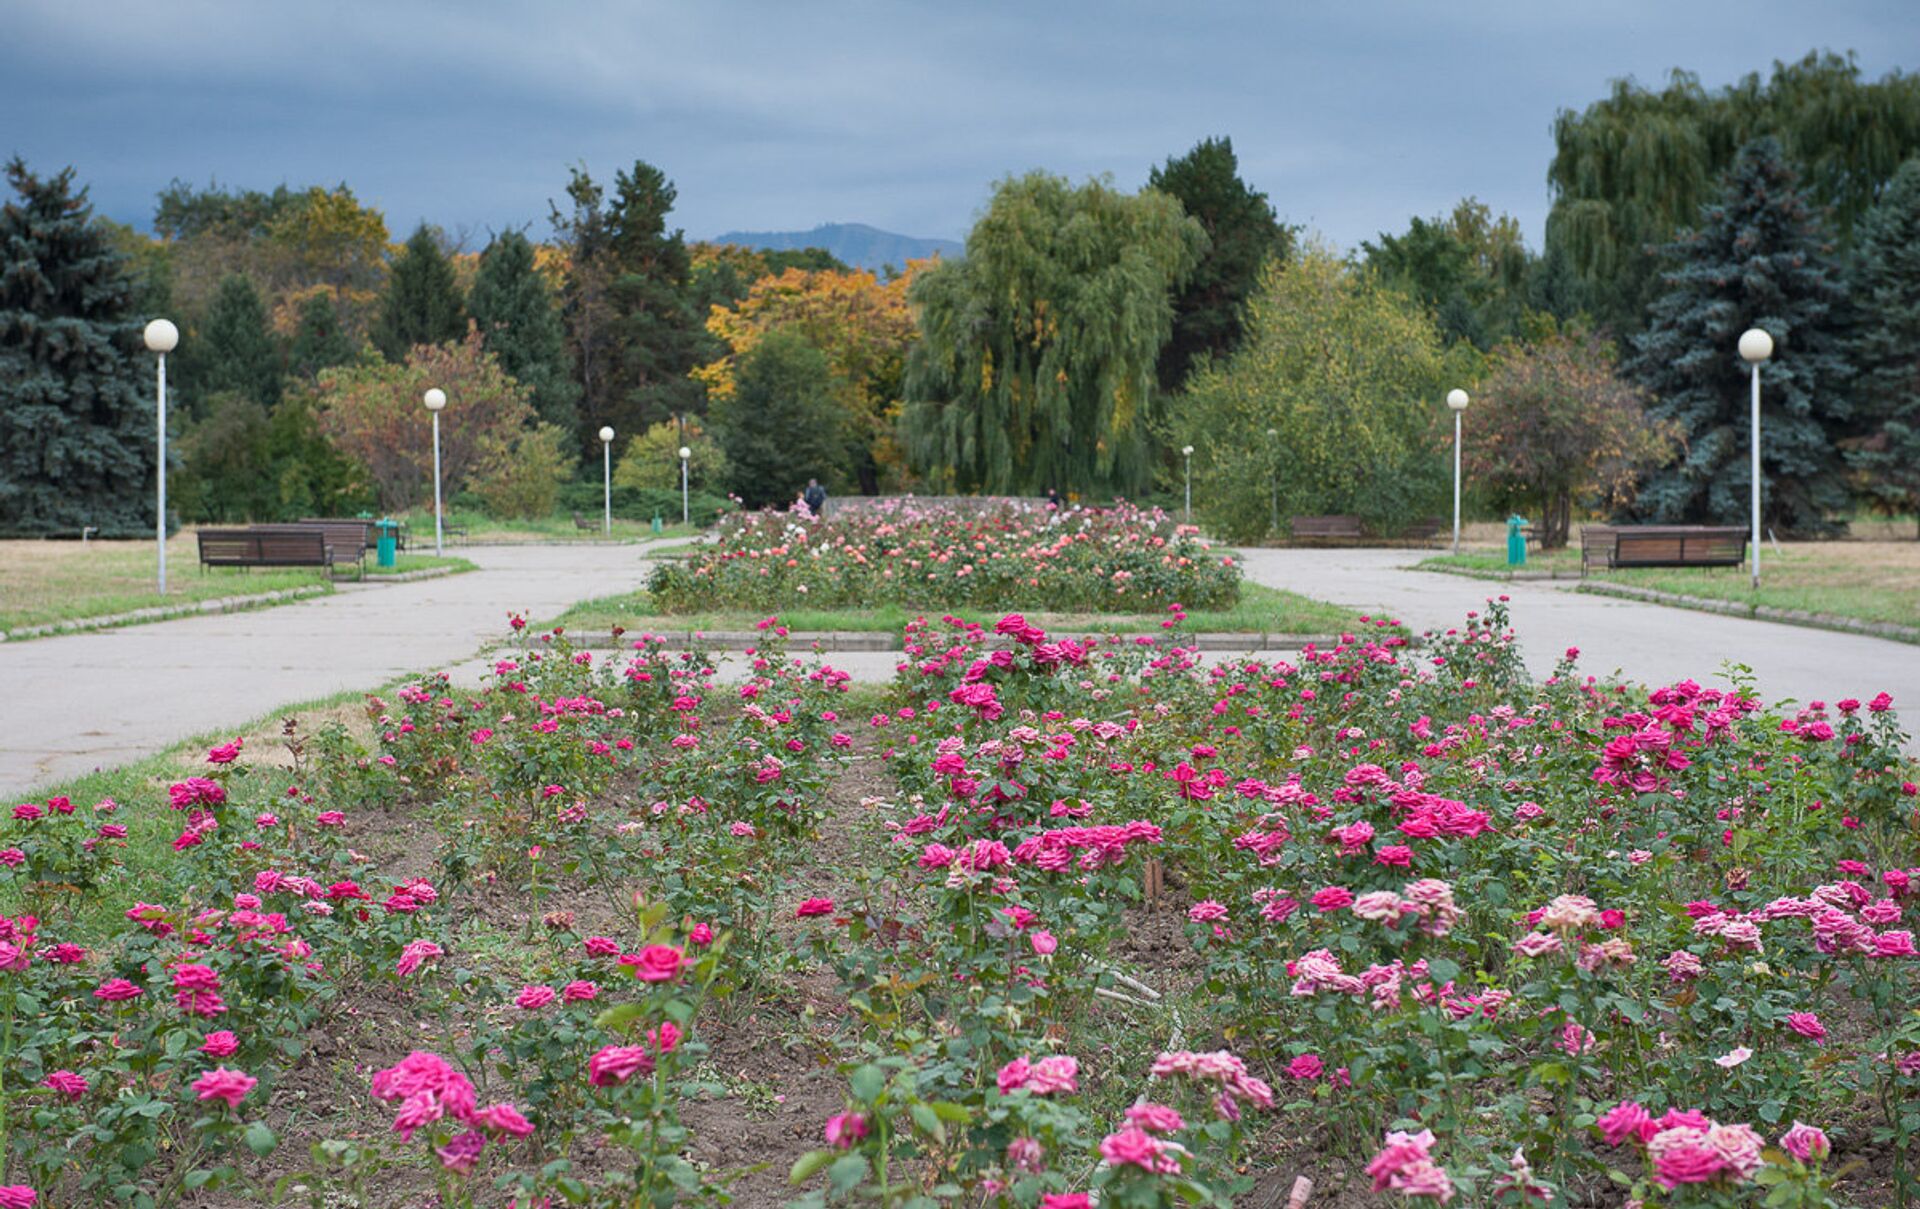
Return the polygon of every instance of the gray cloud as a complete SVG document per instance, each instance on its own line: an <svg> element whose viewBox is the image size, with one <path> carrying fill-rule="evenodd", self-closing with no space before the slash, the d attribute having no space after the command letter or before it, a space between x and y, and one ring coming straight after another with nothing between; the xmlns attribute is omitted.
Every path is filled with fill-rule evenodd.
<svg viewBox="0 0 1920 1209"><path fill-rule="evenodd" d="M1247 175L1285 215L1349 246L1472 194L1520 218L1536 243L1548 202L1545 180L1554 112L1596 100L1619 75L1656 83L1680 65L1715 85L1817 48L1855 49L1870 76L1911 61L1920 45L1920 14L1905 0L1626 1L1580 6L1533 2L1160 3L832 0L824 3L344 2L305 5L185 0L158 10L117 0L14 0L0 45L0 152L20 152L39 168L75 164L104 213L145 225L155 192L173 177L250 186L347 181L402 234L420 219L477 231L530 223L539 231L572 163L584 161L599 177L646 157L679 184L678 221L694 235L855 220L920 235L962 236L996 178L1033 168L1139 184L1150 166L1212 134L1231 134Z"/></svg>

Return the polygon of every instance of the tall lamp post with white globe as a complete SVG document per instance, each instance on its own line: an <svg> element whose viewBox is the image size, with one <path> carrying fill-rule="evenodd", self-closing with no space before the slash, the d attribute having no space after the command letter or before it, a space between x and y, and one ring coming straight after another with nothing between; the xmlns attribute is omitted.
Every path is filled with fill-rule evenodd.
<svg viewBox="0 0 1920 1209"><path fill-rule="evenodd" d="M435 511L435 540L436 556L443 556L442 487L439 416L447 401L446 393L438 388L431 388L424 393L424 402L432 417L434 505Z"/></svg>
<svg viewBox="0 0 1920 1209"><path fill-rule="evenodd" d="M597 433L603 444L603 518L605 535L611 537L610 457L610 444L615 435L614 429L609 426L602 426Z"/></svg>
<svg viewBox="0 0 1920 1209"><path fill-rule="evenodd" d="M1751 523L1751 587L1757 591L1760 585L1761 529L1761 451L1760 366L1770 358L1774 347L1770 334L1760 328L1751 328L1742 334L1738 341L1739 355L1749 364L1751 391L1750 469Z"/></svg>
<svg viewBox="0 0 1920 1209"><path fill-rule="evenodd" d="M1461 472L1462 416L1469 403L1469 396L1464 390L1456 388L1450 391L1446 397L1446 404L1453 413L1454 423L1453 530L1452 553L1457 556L1460 549L1461 505Z"/></svg>
<svg viewBox="0 0 1920 1209"><path fill-rule="evenodd" d="M690 447L683 445L677 450L682 466L683 512L683 525L690 525L689 480L689 474L688 470L691 451Z"/></svg>
<svg viewBox="0 0 1920 1209"><path fill-rule="evenodd" d="M1183 456L1185 476L1185 519L1188 524L1192 523L1191 492L1191 457L1195 448L1191 445L1185 445L1181 451Z"/></svg>
<svg viewBox="0 0 1920 1209"><path fill-rule="evenodd" d="M161 318L150 321L144 328L143 336L146 347L157 355L157 432L156 463L157 499L156 528L158 563L158 591L163 597L166 592L166 544L167 536L166 513L166 356L178 345L179 331L171 321Z"/></svg>

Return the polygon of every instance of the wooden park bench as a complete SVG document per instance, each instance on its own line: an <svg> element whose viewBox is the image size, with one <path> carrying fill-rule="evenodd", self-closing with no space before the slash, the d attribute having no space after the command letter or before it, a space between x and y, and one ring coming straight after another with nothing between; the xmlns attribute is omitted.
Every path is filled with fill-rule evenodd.
<svg viewBox="0 0 1920 1209"><path fill-rule="evenodd" d="M590 531L601 528L601 522L587 519L576 511L571 515L578 531Z"/></svg>
<svg viewBox="0 0 1920 1209"><path fill-rule="evenodd" d="M277 529L248 528L242 529L201 529L196 533L201 567L287 567L310 566L331 569L336 558L324 530L317 527L290 526Z"/></svg>
<svg viewBox="0 0 1920 1209"><path fill-rule="evenodd" d="M316 530L322 533L330 554L330 563L335 565L349 562L357 564L364 577L366 567L366 552L375 547L376 536L371 523L357 519L334 520L260 524L249 527L251 531L262 533L278 533Z"/></svg>
<svg viewBox="0 0 1920 1209"><path fill-rule="evenodd" d="M1442 518L1432 517L1411 522L1403 531L1402 538L1409 543L1429 543L1438 538L1444 525Z"/></svg>
<svg viewBox="0 0 1920 1209"><path fill-rule="evenodd" d="M1358 516L1346 515L1298 516L1291 518L1291 535L1295 541L1356 541L1362 538L1362 522Z"/></svg>
<svg viewBox="0 0 1920 1209"><path fill-rule="evenodd" d="M1664 567L1738 567L1746 561L1749 532L1746 528L1727 526L1585 526L1582 531L1582 575L1595 568L1616 569Z"/></svg>

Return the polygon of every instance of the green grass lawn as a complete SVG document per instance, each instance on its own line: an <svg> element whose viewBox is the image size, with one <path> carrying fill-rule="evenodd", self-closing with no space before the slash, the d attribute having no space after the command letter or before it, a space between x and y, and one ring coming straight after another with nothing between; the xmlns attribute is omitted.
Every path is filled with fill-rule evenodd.
<svg viewBox="0 0 1920 1209"><path fill-rule="evenodd" d="M1745 568L1648 568L1596 572L1588 582L1612 583L1747 605L1829 614L1861 620L1920 626L1920 543L1913 540L1846 541L1766 544L1762 551L1762 587L1754 592ZM1503 556L1479 551L1427 559L1418 566L1429 569L1448 568L1467 573L1502 574L1507 570ZM1579 570L1578 548L1556 552L1548 559L1529 558L1528 569Z"/></svg>
<svg viewBox="0 0 1920 1209"><path fill-rule="evenodd" d="M1261 585L1242 584L1238 603L1229 609L1190 611L1189 628L1201 631L1296 634L1331 634L1353 626L1358 615L1352 610ZM719 610L688 614L663 614L655 612L645 591L582 602L550 622L575 630L605 630L616 624L638 632L647 629L683 631L751 630L767 613ZM994 621L1004 610L985 610L964 606L957 608L911 608L889 604L865 610L780 610L781 620L791 629L809 631L898 631L915 616L938 617L949 612L979 621ZM1022 610L1031 621L1045 629L1067 632L1099 631L1104 632L1158 631L1161 614L1062 613L1031 608Z"/></svg>
<svg viewBox="0 0 1920 1209"><path fill-rule="evenodd" d="M192 862L183 862L170 846L181 827L182 817L167 809L166 785L187 776L205 774L205 751L238 736L246 736L244 763L249 766L247 794L268 801L276 799L293 775L285 760L262 760L282 745L281 726L284 719L298 716L309 734L325 721L343 721L365 741L367 729L360 706L366 694L350 690L325 699L285 706L241 726L195 735L160 753L123 765L44 785L19 800L43 800L52 795L64 795L91 818L93 804L110 797L123 808L96 821L121 823L129 828L126 846L116 851L121 864L106 873L103 882L90 893L55 904L27 901L17 880L0 886L0 915L35 909L45 918L52 911L62 911L60 933L87 944L103 942L123 925L124 904L139 896L166 903L197 875Z"/></svg>
<svg viewBox="0 0 1920 1209"><path fill-rule="evenodd" d="M1546 552L1530 551L1524 568L1509 567L1504 550L1467 549L1458 555L1440 554L1425 559L1417 564L1417 569L1448 570L1503 578L1509 572L1578 571L1580 564L1580 552L1577 546Z"/></svg>
<svg viewBox="0 0 1920 1209"><path fill-rule="evenodd" d="M76 622L153 607L183 608L210 600L307 587L331 590L325 571L315 568L200 568L194 533L185 530L168 541L168 590L164 597L157 592L155 544L144 541L0 541L0 631L32 626ZM430 554L411 553L400 556L400 572L445 564L461 571L473 568L464 558L436 559ZM358 572L341 570L341 578L349 580Z"/></svg>

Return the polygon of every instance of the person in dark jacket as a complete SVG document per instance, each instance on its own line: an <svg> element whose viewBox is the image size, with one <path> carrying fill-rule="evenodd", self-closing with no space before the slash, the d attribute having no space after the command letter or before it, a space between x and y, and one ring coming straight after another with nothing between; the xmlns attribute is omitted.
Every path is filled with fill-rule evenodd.
<svg viewBox="0 0 1920 1209"><path fill-rule="evenodd" d="M827 500L827 491L814 479L810 479L802 497L808 508L815 516L821 515Z"/></svg>

